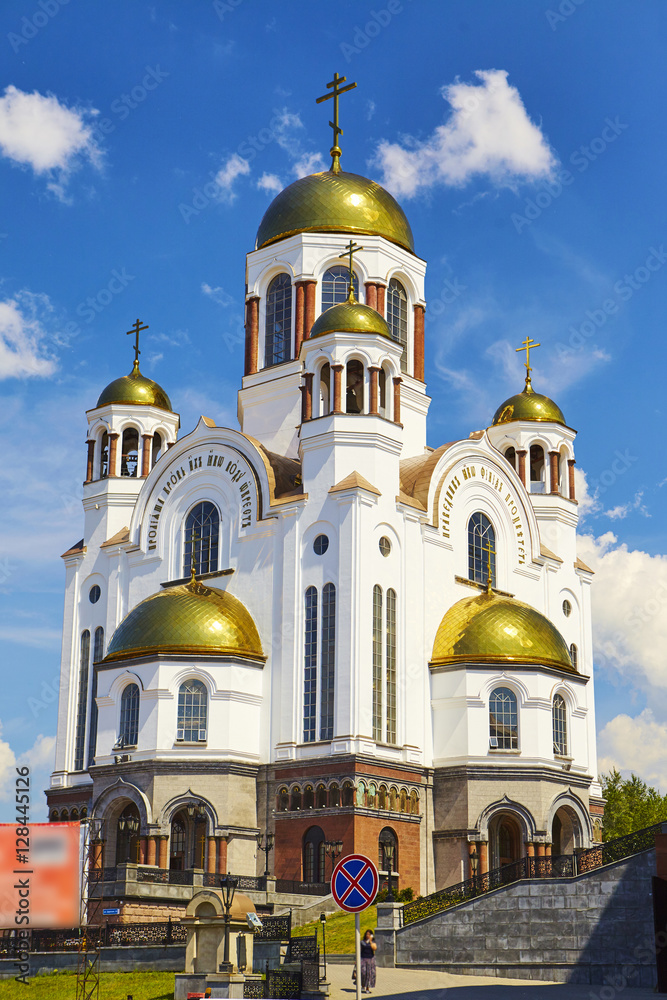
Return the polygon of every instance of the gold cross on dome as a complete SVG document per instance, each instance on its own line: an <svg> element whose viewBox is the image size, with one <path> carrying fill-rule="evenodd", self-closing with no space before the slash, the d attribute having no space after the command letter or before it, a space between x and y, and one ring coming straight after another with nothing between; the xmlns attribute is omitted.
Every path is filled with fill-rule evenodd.
<svg viewBox="0 0 667 1000"><path fill-rule="evenodd" d="M324 95L316 99L316 103L320 103L329 99L333 98L334 103L333 120L328 123L333 130L333 145L330 151L332 158L332 170L337 174L340 170L339 160L341 155L341 150L338 144L338 136L343 135L343 131L339 124L339 96L343 93L355 88L358 84L355 82L343 87L339 85L346 82L346 76L341 76L336 71L333 80L326 85L332 92Z"/></svg>
<svg viewBox="0 0 667 1000"><path fill-rule="evenodd" d="M193 531L191 538L191 584L196 583L196 544L201 541L201 536L198 535Z"/></svg>
<svg viewBox="0 0 667 1000"><path fill-rule="evenodd" d="M517 353L521 353L524 349L526 353L526 361L524 362L526 369L526 386L530 388L531 382L530 375L531 369L530 362L530 350L541 346L540 344L534 341L528 336L522 343L522 347L515 349Z"/></svg>
<svg viewBox="0 0 667 1000"><path fill-rule="evenodd" d="M487 552L487 593L492 593L492 577L491 560L494 550L489 539L487 539L487 545L482 547L482 551Z"/></svg>
<svg viewBox="0 0 667 1000"><path fill-rule="evenodd" d="M130 335L135 334L135 342L134 346L135 356L135 365L138 365L140 352L139 345L139 332L149 329L149 325L141 325L141 322L138 318L131 329L125 335Z"/></svg>
<svg viewBox="0 0 667 1000"><path fill-rule="evenodd" d="M345 251L341 254L338 255L339 259L349 257L349 282L348 297L351 301L354 297L354 282L353 259L354 254L364 249L363 247L356 244L350 239Z"/></svg>

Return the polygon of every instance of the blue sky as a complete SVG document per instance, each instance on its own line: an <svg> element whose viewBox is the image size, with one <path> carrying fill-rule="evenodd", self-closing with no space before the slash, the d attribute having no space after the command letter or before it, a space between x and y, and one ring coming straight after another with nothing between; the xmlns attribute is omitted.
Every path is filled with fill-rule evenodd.
<svg viewBox="0 0 667 1000"><path fill-rule="evenodd" d="M151 326L142 349L142 368L166 388L188 431L201 412L233 427L243 358L241 339L245 253L252 249L258 223L277 188L329 161L329 107L314 104L336 69L359 87L341 99L343 168L377 178L397 194L411 222L418 254L427 260L427 378L432 396L429 443L434 446L486 425L499 403L523 385L517 346L528 334L543 345L534 355L534 387L554 396L579 435L576 444L582 517L580 554L597 571L594 601L598 725L603 765L634 769L667 792L667 696L661 655L667 639L667 561L663 318L667 285L667 229L664 204L665 129L662 91L667 33L667 7L660 0L527 2L394 0L390 3L236 0L181 2L5 0L0 11L0 512L0 642L5 678L0 739L0 796L5 794L14 759L29 760L45 783L53 748L64 573L59 555L81 536L80 486L85 469L85 415L104 385L132 367L128 328L138 315Z"/></svg>

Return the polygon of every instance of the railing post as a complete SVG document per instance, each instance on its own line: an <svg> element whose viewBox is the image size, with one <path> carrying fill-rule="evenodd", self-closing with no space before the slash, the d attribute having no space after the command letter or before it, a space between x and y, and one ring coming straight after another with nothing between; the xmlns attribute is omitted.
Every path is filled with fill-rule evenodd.
<svg viewBox="0 0 667 1000"><path fill-rule="evenodd" d="M578 858L576 853L573 853L572 860L572 865L573 877L576 877L578 874Z"/></svg>

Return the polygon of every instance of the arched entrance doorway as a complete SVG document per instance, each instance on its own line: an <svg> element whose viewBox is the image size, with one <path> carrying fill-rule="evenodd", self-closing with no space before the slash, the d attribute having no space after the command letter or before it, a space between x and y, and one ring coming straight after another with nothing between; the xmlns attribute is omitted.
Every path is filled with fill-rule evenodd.
<svg viewBox="0 0 667 1000"><path fill-rule="evenodd" d="M554 815L552 825L552 856L572 854L576 848L582 845L582 839L580 822L574 810L565 806L561 806Z"/></svg>
<svg viewBox="0 0 667 1000"><path fill-rule="evenodd" d="M175 814L172 819L170 837L170 870L179 871L204 868L206 837L206 812L204 807L191 804Z"/></svg>
<svg viewBox="0 0 667 1000"><path fill-rule="evenodd" d="M490 862L490 868L495 869L519 860L523 856L522 833L521 826L515 817L507 813L503 813L493 819L489 826Z"/></svg>
<svg viewBox="0 0 667 1000"><path fill-rule="evenodd" d="M137 863L139 842L140 819L137 807L132 802L123 809L116 823L116 864Z"/></svg>
<svg viewBox="0 0 667 1000"><path fill-rule="evenodd" d="M304 836L303 845L303 882L317 883L326 881L325 863L326 859L324 833L320 827L314 826L309 829Z"/></svg>

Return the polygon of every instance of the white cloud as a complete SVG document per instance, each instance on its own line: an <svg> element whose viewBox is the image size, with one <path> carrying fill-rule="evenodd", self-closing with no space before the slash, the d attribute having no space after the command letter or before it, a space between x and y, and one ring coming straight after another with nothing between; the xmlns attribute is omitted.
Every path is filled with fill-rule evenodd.
<svg viewBox="0 0 667 1000"><path fill-rule="evenodd" d="M372 100L367 100L365 103L365 116L367 121L371 120L375 113L376 109L376 103Z"/></svg>
<svg viewBox="0 0 667 1000"><path fill-rule="evenodd" d="M235 200L236 194L233 190L233 185L235 181L239 176L250 174L250 166L247 160L243 159L238 153L232 153L224 164L215 176L215 181L220 189L220 199L229 203Z"/></svg>
<svg viewBox="0 0 667 1000"><path fill-rule="evenodd" d="M644 491L637 491L632 501L629 501L624 504L618 505L604 512L605 516L613 520L625 519L631 511L637 511L645 517L650 517L648 510L643 501Z"/></svg>
<svg viewBox="0 0 667 1000"><path fill-rule="evenodd" d="M518 90L508 84L506 70L476 70L475 75L482 83L468 84L457 81L441 88L441 94L451 107L449 119L424 141L406 137L403 144L382 141L372 162L383 171L383 184L398 196L411 197L438 184L461 187L475 176L486 176L494 185L513 186L518 180L536 180L549 177L555 168L557 160L540 128L530 120Z"/></svg>
<svg viewBox="0 0 667 1000"><path fill-rule="evenodd" d="M257 183L257 188L271 193L272 192L278 193L283 189L283 185L279 177L275 174L271 174L265 172Z"/></svg>
<svg viewBox="0 0 667 1000"><path fill-rule="evenodd" d="M659 787L663 793L667 792L667 755L664 750L667 745L667 722L657 721L652 710L647 708L634 718L624 714L619 715L608 722L598 735L599 772L609 773L615 766L626 778L633 771L649 784Z"/></svg>
<svg viewBox="0 0 667 1000"><path fill-rule="evenodd" d="M53 374L57 367L57 363L46 343L47 335L43 322L46 315L52 311L48 296L22 291L13 298L0 301L0 379L34 377L47 377Z"/></svg>
<svg viewBox="0 0 667 1000"><path fill-rule="evenodd" d="M37 92L25 93L10 84L0 99L0 153L15 164L31 168L38 175L51 175L47 187L62 199L69 174L85 160L99 168L101 160L101 152L97 144L89 119L99 113L94 109L69 108L53 95L45 96Z"/></svg>
<svg viewBox="0 0 667 1000"><path fill-rule="evenodd" d="M317 152L303 153L298 160L293 165L292 170L295 176L299 178L306 176L312 173L321 171L325 169L324 161L321 153Z"/></svg>
<svg viewBox="0 0 667 1000"><path fill-rule="evenodd" d="M212 287L204 281L201 286L202 292L218 304L226 308L233 304L234 300L232 296L228 293L220 286Z"/></svg>
<svg viewBox="0 0 667 1000"><path fill-rule="evenodd" d="M55 749L55 737L39 734L32 747L17 757L13 749L7 741L0 739L0 801L6 801L14 799L15 791L15 768L28 766L30 770L31 785L35 790L44 786L46 778L53 768ZM37 809L43 806L43 801L35 799L32 804L31 814L36 818Z"/></svg>

